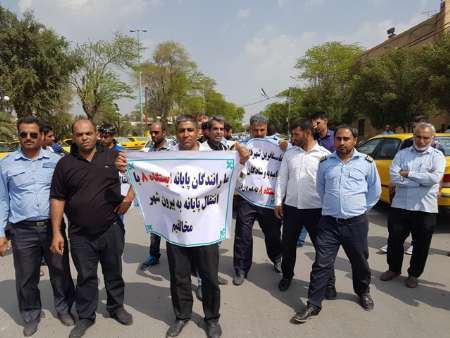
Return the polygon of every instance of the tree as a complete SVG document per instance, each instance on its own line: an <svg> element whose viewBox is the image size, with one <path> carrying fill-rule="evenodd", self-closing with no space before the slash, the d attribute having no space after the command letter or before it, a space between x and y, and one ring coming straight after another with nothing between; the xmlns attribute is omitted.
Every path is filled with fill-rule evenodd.
<svg viewBox="0 0 450 338"><path fill-rule="evenodd" d="M14 109L18 117L42 112L46 113L54 109L65 94L65 89L69 81L70 74L77 70L77 59L69 53L67 41L35 20L29 11L20 20L16 15L0 6L0 82L3 92L10 97L10 104Z"/></svg>
<svg viewBox="0 0 450 338"><path fill-rule="evenodd" d="M303 94L303 101L307 106L309 111L313 111L322 110L327 112L332 120L340 121L348 115L348 102L350 94L350 85L352 68L364 49L356 44L345 44L338 42L328 42L321 45L315 46L309 49L304 56L298 59L295 68L300 71L299 79L306 80L308 85Z"/></svg>
<svg viewBox="0 0 450 338"><path fill-rule="evenodd" d="M16 125L12 117L9 113L2 111L0 111L0 141L11 141L17 137L17 132Z"/></svg>
<svg viewBox="0 0 450 338"><path fill-rule="evenodd" d="M403 127L405 131L416 115L433 115L436 111L435 103L429 94L428 75L427 69L420 61L418 56L421 50L411 49L398 49L378 58L372 59L361 65L353 77L351 101L349 103L350 108L362 115L369 117L373 125L377 128L381 128L387 124Z"/></svg>
<svg viewBox="0 0 450 338"><path fill-rule="evenodd" d="M122 98L133 98L132 91L132 87L120 79L119 75L115 72L116 68L125 70L134 66L139 54L139 47L135 39L117 33L112 41L105 41L89 42L76 47L74 54L80 61L81 65L79 71L72 77L72 81L80 100L83 109L89 119L94 119L97 114L113 104L115 100Z"/></svg>

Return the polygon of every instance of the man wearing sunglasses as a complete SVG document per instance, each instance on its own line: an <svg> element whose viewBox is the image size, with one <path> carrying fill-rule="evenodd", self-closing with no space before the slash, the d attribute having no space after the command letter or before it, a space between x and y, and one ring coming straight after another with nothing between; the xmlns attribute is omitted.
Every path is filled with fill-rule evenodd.
<svg viewBox="0 0 450 338"><path fill-rule="evenodd" d="M17 124L20 144L20 148L0 161L0 256L4 256L8 246L8 239L12 241L13 256L16 279L16 287L20 313L25 323L23 333L27 337L32 335L37 331L41 316L41 306L40 293L38 288L41 260L44 255L49 269L50 279L53 289L55 308L59 319L66 326L74 325L74 321L70 311L74 298L74 287L70 272L69 260L67 251L61 256L52 255L50 251L51 237L52 233L49 218L49 199L50 187L53 173L60 156L41 148L43 140L42 126L39 120L31 115L20 119ZM64 228L61 232L62 239L67 242Z"/></svg>

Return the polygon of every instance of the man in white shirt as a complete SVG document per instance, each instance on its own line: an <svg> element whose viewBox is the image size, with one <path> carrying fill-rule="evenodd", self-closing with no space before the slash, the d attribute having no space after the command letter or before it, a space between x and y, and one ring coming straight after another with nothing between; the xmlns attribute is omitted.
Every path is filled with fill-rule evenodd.
<svg viewBox="0 0 450 338"><path fill-rule="evenodd" d="M306 228L314 245L317 232L317 225L321 216L321 201L316 189L316 178L320 160L331 153L314 140L313 123L309 120L296 120L290 125L293 146L285 153L279 170L275 195L276 201L276 206L274 210L276 217L284 220L282 236L282 270L283 276L278 286L281 291L286 291L289 287L293 278L296 259L296 245L297 239L304 226ZM333 281L330 287L334 288Z"/></svg>

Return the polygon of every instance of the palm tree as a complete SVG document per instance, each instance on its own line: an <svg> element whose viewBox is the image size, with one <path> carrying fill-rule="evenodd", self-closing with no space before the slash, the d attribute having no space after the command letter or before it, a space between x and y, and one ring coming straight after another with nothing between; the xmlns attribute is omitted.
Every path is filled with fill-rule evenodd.
<svg viewBox="0 0 450 338"><path fill-rule="evenodd" d="M17 137L16 126L14 121L10 114L6 112L0 111L0 141L12 141Z"/></svg>

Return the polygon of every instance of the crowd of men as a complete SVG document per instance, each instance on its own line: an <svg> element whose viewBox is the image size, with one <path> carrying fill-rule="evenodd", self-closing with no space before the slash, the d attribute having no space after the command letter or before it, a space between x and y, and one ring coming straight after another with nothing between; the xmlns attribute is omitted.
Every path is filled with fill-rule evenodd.
<svg viewBox="0 0 450 338"><path fill-rule="evenodd" d="M79 119L72 125L73 143L70 153L65 155L54 144L53 132L33 116L18 119L17 125L20 148L0 161L0 255L5 256L11 242L16 278L16 288L19 309L24 322L23 336L31 336L37 331L41 316L41 301L38 287L42 258L48 266L57 316L63 325L73 326L69 338L82 337L95 322L95 313L98 302L98 263L102 268L107 296L107 310L113 319L124 325L133 324L133 317L124 307L125 282L122 275L122 257L125 241L125 229L123 218L134 200L134 193L120 174L127 166L126 154L114 140L116 130L110 125L96 126L91 120ZM299 324L320 313L323 299L336 299L334 263L341 244L352 266L353 287L363 309L372 311L374 302L370 294L371 273L368 262L368 224L367 213L379 200L381 189L380 179L373 158L355 150L358 138L358 131L347 125L337 126L333 131L328 128L326 113L318 113L308 119L296 120L290 124L290 142L279 140L279 146L284 152L276 183L274 207L265 207L255 204L239 195L235 203L236 215L233 255L234 286L242 286L251 270L253 243L252 228L256 219L264 234L267 255L273 264L274 272L282 275L277 286L282 293L288 290L294 275L297 240L303 228L307 229L316 253L310 277L307 305L291 318L292 323ZM401 274L404 241L411 233L414 245L406 286L415 288L424 269L436 220L439 186L445 168L445 156L432 146L435 131L432 125L422 122L416 125L412 145L398 152L391 166L390 173L395 192L388 223L389 234L387 254L388 270L379 277L385 282ZM197 294L203 305L207 336L216 338L222 335L220 323L220 284L226 284L226 280L218 275L220 257L218 244L190 247L166 243L170 276L170 288L175 320L166 333L167 337L177 337L191 317L193 302L190 276L195 275L198 281ZM175 121L176 145L167 140L166 127L157 121L151 125L150 134L153 142L150 151L238 151L242 173L251 154L244 145L231 140L231 129L221 116L214 116L200 125L194 116L181 115ZM277 138L269 135L267 118L256 114L250 121L250 138ZM159 263L161 238L153 233L150 238L149 256L140 265L144 270ZM73 282L69 262L69 251L77 272L76 287ZM71 310L74 304L79 319L73 317Z"/></svg>

